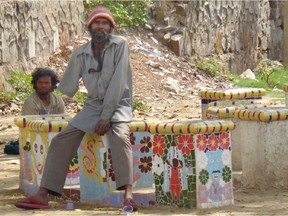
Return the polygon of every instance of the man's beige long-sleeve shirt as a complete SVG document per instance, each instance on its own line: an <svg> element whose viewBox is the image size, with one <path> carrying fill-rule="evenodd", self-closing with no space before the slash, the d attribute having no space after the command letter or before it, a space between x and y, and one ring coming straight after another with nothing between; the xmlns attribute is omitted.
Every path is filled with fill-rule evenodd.
<svg viewBox="0 0 288 216"><path fill-rule="evenodd" d="M130 122L132 119L132 76L129 58L129 50L127 40L120 36L111 35L109 42L105 46L102 54L103 64L101 72L95 72L98 66L98 63L93 56L91 41L78 48L72 55L63 77L58 87L61 92L71 97L78 91L80 78L82 78L84 85L88 92L87 98L85 102L83 110L76 115L70 122L71 125L87 133L92 134L95 132L96 123L100 120L109 120L112 122Z"/></svg>

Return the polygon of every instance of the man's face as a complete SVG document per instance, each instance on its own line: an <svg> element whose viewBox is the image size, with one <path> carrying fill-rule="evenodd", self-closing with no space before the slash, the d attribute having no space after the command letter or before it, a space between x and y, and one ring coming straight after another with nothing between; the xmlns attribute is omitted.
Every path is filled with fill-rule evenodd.
<svg viewBox="0 0 288 216"><path fill-rule="evenodd" d="M99 18L97 19L95 19L91 25L91 29L92 31L97 30L103 29L105 32L109 33L110 31L110 23L107 19Z"/></svg>
<svg viewBox="0 0 288 216"><path fill-rule="evenodd" d="M110 24L108 20L101 18L99 18L94 20L90 27L90 33L93 41L97 43L101 43L106 41L108 38L110 31L111 33L111 28Z"/></svg>
<svg viewBox="0 0 288 216"><path fill-rule="evenodd" d="M52 84L51 77L49 76L43 76L39 78L36 83L36 92L40 95L48 95L52 90Z"/></svg>

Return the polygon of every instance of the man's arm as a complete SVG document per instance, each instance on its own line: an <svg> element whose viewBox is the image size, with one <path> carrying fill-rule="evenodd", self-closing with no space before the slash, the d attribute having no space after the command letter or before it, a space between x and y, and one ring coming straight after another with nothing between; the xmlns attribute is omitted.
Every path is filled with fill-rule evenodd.
<svg viewBox="0 0 288 216"><path fill-rule="evenodd" d="M78 90L79 86L79 82L81 70L81 66L80 57L78 57L78 53L79 52L75 51L70 58L69 61L68 65L61 80L59 85L57 89L64 94L70 97L73 97Z"/></svg>

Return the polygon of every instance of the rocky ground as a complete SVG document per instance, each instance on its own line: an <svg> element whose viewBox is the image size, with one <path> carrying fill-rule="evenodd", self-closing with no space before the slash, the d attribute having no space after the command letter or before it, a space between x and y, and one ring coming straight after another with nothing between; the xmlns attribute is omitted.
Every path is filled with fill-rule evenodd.
<svg viewBox="0 0 288 216"><path fill-rule="evenodd" d="M137 101L139 109L134 111L135 119L162 121L189 120L200 119L201 111L201 102L197 92L202 88L224 88L232 87L231 81L224 76L211 77L200 71L195 65L197 59L191 60L178 57L169 50L169 49L154 38L147 32L142 33L129 33L125 34L129 42L131 53L131 62L133 73L134 101ZM242 190L240 186L235 184L235 206L230 206L207 210L180 210L172 208L157 208L141 209L137 214L154 214L201 215L283 215L288 214L288 191L279 190L263 191ZM37 215L79 215L84 215L121 214L118 209L99 209L92 205L87 205L75 203L75 211L65 211L66 202L54 202L52 210L44 211L25 211L19 210L14 207L14 201L24 195L18 188L19 161L16 155L15 157L7 161L0 161L0 215L22 215L26 213ZM18 137L18 129L13 123L13 119L18 115L22 104L18 102L12 102L8 104L0 104L0 144L0 149L4 149L4 144ZM52 68L61 76L67 65L69 56L74 49L88 40L87 36L79 36L73 41L64 45L50 58L49 65ZM81 109L81 104L75 99L71 99L65 98L68 113L73 116Z"/></svg>

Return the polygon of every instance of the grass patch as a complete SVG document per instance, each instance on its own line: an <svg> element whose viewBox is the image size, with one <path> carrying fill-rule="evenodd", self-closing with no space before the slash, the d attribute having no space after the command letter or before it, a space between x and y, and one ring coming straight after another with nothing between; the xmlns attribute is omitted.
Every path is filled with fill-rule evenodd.
<svg viewBox="0 0 288 216"><path fill-rule="evenodd" d="M288 83L288 68L287 66L281 69L278 69L273 72L270 77L271 80L275 83L277 88L282 89L283 89L284 84L287 83Z"/></svg>
<svg viewBox="0 0 288 216"><path fill-rule="evenodd" d="M288 82L288 69L282 68L284 69L278 69L273 72L269 77L271 82L275 83L275 89L270 88L268 84L265 80L261 79L259 75L255 77L258 80L253 80L241 78L239 75L231 75L232 80L235 87L259 88L262 88L266 90L266 96L270 98L273 102L278 101L282 102L280 103L285 103L285 92L281 89L283 89L284 84Z"/></svg>
<svg viewBox="0 0 288 216"><path fill-rule="evenodd" d="M255 88L264 88L266 90L270 89L268 85L265 81L261 80L254 80L241 78L239 75L234 75L234 73L231 77L233 81L234 86L236 87L240 87Z"/></svg>

